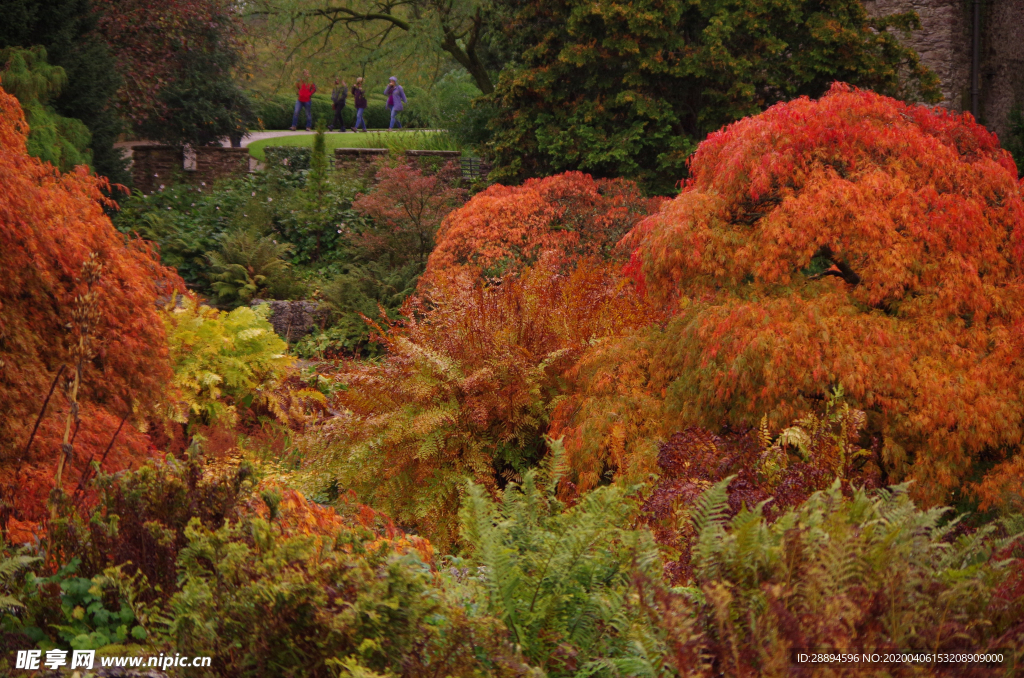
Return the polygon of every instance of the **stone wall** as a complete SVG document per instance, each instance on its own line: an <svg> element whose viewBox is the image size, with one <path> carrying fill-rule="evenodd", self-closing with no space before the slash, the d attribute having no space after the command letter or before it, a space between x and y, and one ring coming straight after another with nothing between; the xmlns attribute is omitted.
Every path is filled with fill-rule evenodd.
<svg viewBox="0 0 1024 678"><path fill-rule="evenodd" d="M196 151L196 168L193 180L208 183L225 178L242 176L249 172L249 153L247 148L211 147L198 147Z"/></svg>
<svg viewBox="0 0 1024 678"><path fill-rule="evenodd" d="M909 11L916 11L921 21L921 29L912 33L905 43L917 51L923 63L940 77L943 100L939 105L958 112L971 110L971 77L973 18L973 0L863 0L868 13L876 16ZM1024 103L1024 0L982 0L981 15L980 120L991 130L1002 136L1008 130L1007 117L1015 102Z"/></svg>
<svg viewBox="0 0 1024 678"><path fill-rule="evenodd" d="M184 160L181 148L167 146L137 145L132 147L132 167L134 187L144 193L148 194L160 189L164 185L171 185L185 180L183 166Z"/></svg>
<svg viewBox="0 0 1024 678"><path fill-rule="evenodd" d="M334 152L335 156L335 168L349 173L353 173L361 177L367 177L374 172L375 161L383 157L387 157L389 153L388 149L374 148L336 148Z"/></svg>
<svg viewBox="0 0 1024 678"><path fill-rule="evenodd" d="M1014 105L1024 105L1024 0L988 0L983 6L983 37L982 41L980 78L981 94L981 120L1002 138L1008 131L1008 117Z"/></svg>
<svg viewBox="0 0 1024 678"><path fill-rule="evenodd" d="M179 183L211 183L219 179L242 176L250 171L250 157L247 148L209 147L198 147L188 159L181 148L169 146L145 145L134 145L132 149L132 174L135 188L149 194L161 189L161 187ZM188 165L194 157L194 169Z"/></svg>

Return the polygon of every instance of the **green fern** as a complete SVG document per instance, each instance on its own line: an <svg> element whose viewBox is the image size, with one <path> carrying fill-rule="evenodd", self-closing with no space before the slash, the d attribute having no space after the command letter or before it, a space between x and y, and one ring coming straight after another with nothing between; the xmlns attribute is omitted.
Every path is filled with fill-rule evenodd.
<svg viewBox="0 0 1024 678"><path fill-rule="evenodd" d="M2 541L0 541L0 610L15 608L22 608L26 606L11 593L16 586L16 579L20 573L33 564L42 560L41 558L27 555L23 552L8 556L4 554Z"/></svg>
<svg viewBox="0 0 1024 678"><path fill-rule="evenodd" d="M464 539L472 546L472 562L478 566L477 574L487 591L488 611L505 622L528 660L544 669L549 676L572 675L630 675L653 675L665 647L643 620L639 605L629 599L637 593L631 586L636 575L653 582L660 579L660 558L649 532L630 529L633 506L622 487L602 487L584 496L577 505L568 508L555 497L556 473L562 462L555 453L540 472L537 468L524 472L521 485L509 484L498 502L492 501L480 485L470 484L462 512ZM553 655L556 651L572 653L580 669L569 672ZM550 441L554 452L560 449L557 441Z"/></svg>

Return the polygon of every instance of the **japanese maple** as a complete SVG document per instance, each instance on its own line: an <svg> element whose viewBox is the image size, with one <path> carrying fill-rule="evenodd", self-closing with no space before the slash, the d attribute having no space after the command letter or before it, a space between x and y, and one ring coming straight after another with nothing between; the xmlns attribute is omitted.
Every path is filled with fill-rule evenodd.
<svg viewBox="0 0 1024 678"><path fill-rule="evenodd" d="M543 252L554 252L565 258L611 255L617 241L638 222L653 211L660 201L644 198L635 184L622 180L595 180L589 175L578 172L570 172L540 179L529 179L521 186L492 185L446 218L437 234L437 245L429 258L422 285L427 286L434 280L453 275L498 275L534 262Z"/></svg>
<svg viewBox="0 0 1024 678"><path fill-rule="evenodd" d="M867 413L865 436L879 439L886 483L912 477L919 496L940 501L990 462L1015 457L1023 436L1024 275L1024 203L1013 160L993 135L968 116L908 104L838 83L820 100L801 98L740 121L708 137L691 160L691 176L680 195L626 236L633 253L630 269L652 298L677 315L665 328L653 328L631 346L603 347L589 358L592 369L580 401L598 413L595 388L603 388L605 402L640 402L627 389L644 394L646 422L633 413L615 426L630 424L649 441L686 426L755 425L765 413L772 429L813 408L838 384L851 404ZM564 404L564 429L577 432L585 429L584 413ZM635 377L629 385L593 378L631 365ZM615 427L602 436L578 436L580 447L602 446Z"/></svg>
<svg viewBox="0 0 1024 678"><path fill-rule="evenodd" d="M115 230L103 209L106 181L90 175L85 165L65 174L26 153L27 126L16 99L0 89L0 219L0 393L0 474L6 495L17 486L16 501L22 519L37 519L52 486L65 428L71 421L70 446L62 479L66 493L71 495L90 459L106 461L106 469L147 451L148 443L137 427L162 399L161 392L171 377L163 325L157 313L156 298L183 285L175 272L160 265L154 252L143 241L127 239ZM46 402L31 448L27 445Z"/></svg>

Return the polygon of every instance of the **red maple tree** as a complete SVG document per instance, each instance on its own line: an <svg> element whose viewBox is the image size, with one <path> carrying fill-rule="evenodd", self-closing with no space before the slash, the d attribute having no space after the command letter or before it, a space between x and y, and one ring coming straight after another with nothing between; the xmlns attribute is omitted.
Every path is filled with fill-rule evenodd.
<svg viewBox="0 0 1024 678"><path fill-rule="evenodd" d="M0 89L0 226L0 400L0 483L5 487L6 519L39 520L52 486L66 426L71 421L71 451L61 483L70 495L91 458L99 460L108 454L106 469L148 451L148 439L132 424L142 424L162 401L161 392L171 376L163 325L157 313L157 297L184 286L174 271L160 265L154 252L141 240L127 239L115 229L104 212L106 180L90 175L85 165L66 175L25 152L28 128L16 99ZM82 369L77 388L73 378Z"/></svg>
<svg viewBox="0 0 1024 678"><path fill-rule="evenodd" d="M615 430L631 431L634 453L652 452L654 440L686 426L756 425L764 413L775 430L803 412L814 411L834 387L842 385L849 403L867 412L865 436L879 439L887 483L911 476L920 497L942 501L987 464L1016 457L1024 435L1024 361L1024 271L1024 201L1013 160L990 133L969 117L907 104L837 83L824 98L784 103L711 134L691 159L691 176L680 195L626 236L633 250L630 272L675 318L626 344L598 347L581 364L578 375L583 386L575 401L564 403L555 427L569 433L580 455L606 447ZM586 436L588 418L610 410L628 416ZM998 468L1008 473L1019 466L1008 463ZM989 483L992 493L1006 489Z"/></svg>
<svg viewBox="0 0 1024 678"><path fill-rule="evenodd" d="M480 275L498 275L534 262L545 252L555 253L566 259L591 256L610 257L618 240L641 219L654 211L662 200L645 198L633 182L622 180L594 179L589 175L578 172L569 172L540 179L529 179L521 186L492 185L446 218L437 234L437 246L431 254L421 286L427 286L439 278L465 275L472 279Z"/></svg>

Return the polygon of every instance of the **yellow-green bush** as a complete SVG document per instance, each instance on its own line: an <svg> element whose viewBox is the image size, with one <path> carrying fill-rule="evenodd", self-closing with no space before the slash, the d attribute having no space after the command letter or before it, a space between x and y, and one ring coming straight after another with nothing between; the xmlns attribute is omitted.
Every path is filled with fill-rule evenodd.
<svg viewBox="0 0 1024 678"><path fill-rule="evenodd" d="M203 423L234 422L238 405L245 407L260 405L275 415L284 418L284 411L274 391L295 359L286 354L287 344L275 334L267 318L268 307L241 307L227 313L199 304L195 298L185 297L165 308L164 315L178 401L171 404L172 418L183 423L196 416Z"/></svg>

